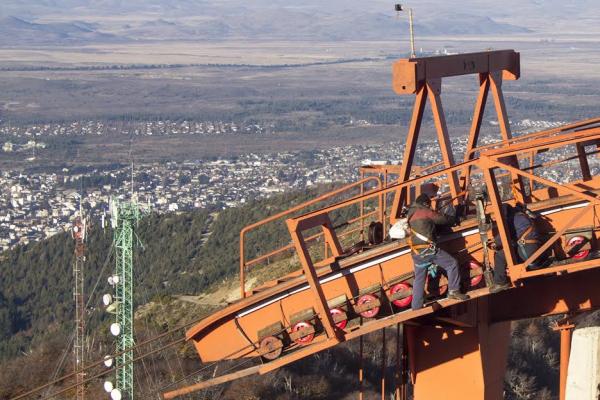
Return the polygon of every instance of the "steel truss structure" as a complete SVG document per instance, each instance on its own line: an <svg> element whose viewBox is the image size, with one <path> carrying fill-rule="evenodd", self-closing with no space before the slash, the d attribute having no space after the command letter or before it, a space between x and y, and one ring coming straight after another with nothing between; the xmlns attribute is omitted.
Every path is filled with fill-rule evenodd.
<svg viewBox="0 0 600 400"><path fill-rule="evenodd" d="M134 290L133 267L133 255L135 232L135 228L141 217L140 206L135 202L126 202L120 203L113 199L112 213L113 223L115 228L114 235L114 241L116 265L115 273L118 278L115 286L116 298L116 321L120 330L117 339L116 353L121 354L116 357L116 388L120 391L122 398L130 400L134 399L134 367L133 360L134 356L132 348L134 347L134 323L133 312L134 308L133 297Z"/></svg>
<svg viewBox="0 0 600 400"><path fill-rule="evenodd" d="M385 342L386 328L396 327L396 377L394 389L395 399L406 399L409 380L413 384L415 400L437 398L441 389L446 399L501 399L512 320L560 314L575 314L599 308L600 257L596 247L600 236L600 179L591 173L589 161L600 153L600 117L513 138L502 93L502 80L514 80L520 77L520 55L511 49L450 56L399 60L393 66L393 87L397 94L416 95L402 165L361 168L361 180L244 228L240 234L240 283L241 299L192 327L185 336L195 347L202 362L257 359L257 364L163 394L168 399L254 374L264 374L357 337L362 344L363 335L381 330ZM439 244L462 264L470 299L466 301L444 299L448 280L439 274L429 279L427 286L428 301L423 309L411 310L413 268L407 241L386 239L387 228L402 217L402 209L432 182L447 189L435 199L437 204L453 203L464 207L463 221L442 235ZM463 161L454 160L442 105L441 79L469 74L478 76L479 88ZM526 261L516 256L501 209L503 204L522 204L541 217L536 221L545 241ZM498 234L507 260L511 289L492 294L482 278L486 238ZM267 224L284 223L290 233L291 244L248 259L246 237ZM427 166L416 166L414 160L425 107L429 100L443 161ZM246 287L250 268L269 268L270 261L297 255L298 270L255 288ZM487 99L491 90L500 130L500 141L486 145L478 144ZM547 178L539 171L562 162L578 165L579 176L558 183ZM564 323L556 328L561 331L561 400L564 396L569 346L572 324ZM473 186L485 186L489 195L483 211L488 224L481 224L474 212ZM543 164L539 154L570 148L574 153ZM552 253L549 267L530 271L528 265L548 251ZM343 223L332 223L341 210L359 210ZM382 375L382 400L390 389ZM508 184L510 197L503 195L502 186ZM362 360L359 376L362 399ZM455 385L458 380L470 385Z"/></svg>

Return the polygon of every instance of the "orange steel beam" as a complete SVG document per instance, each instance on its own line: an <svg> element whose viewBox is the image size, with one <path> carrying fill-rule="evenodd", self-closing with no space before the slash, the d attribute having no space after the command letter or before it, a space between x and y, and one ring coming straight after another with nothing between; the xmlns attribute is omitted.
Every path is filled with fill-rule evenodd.
<svg viewBox="0 0 600 400"><path fill-rule="evenodd" d="M573 144L587 140L590 140L590 133L594 133L591 137L594 139L600 139L600 128L591 130L587 135L582 134L575 138L569 140L550 138L546 140L538 140L536 146L529 146L525 149L514 150L494 151L487 152L478 159L464 162L434 173L413 178L406 181L393 184L385 188L372 191L315 211L309 212L295 218L309 218L312 216L329 212L341 207L346 206L394 191L404 190L409 187L442 175L446 175L469 166L477 166L485 172L486 168L500 168L524 177L535 180L545 185L555 187L558 189L565 190L577 196L578 195L589 200L596 201L596 198L585 194L586 190L572 185L561 185L518 169L498 160L526 150L539 149L548 149ZM494 180L486 181L488 185ZM500 204L499 195L498 196L498 204Z"/></svg>
<svg viewBox="0 0 600 400"><path fill-rule="evenodd" d="M261 365L257 365L243 370L218 377L213 380L201 382L179 389L164 393L163 396L164 399L169 400L181 396L189 394L194 392L199 391L211 386L228 382L258 373Z"/></svg>
<svg viewBox="0 0 600 400"><path fill-rule="evenodd" d="M423 115L427 98L427 89L425 85L419 89L416 95L409 130L407 135L401 169L398 181L403 182L409 179L413 160L416 149L419 134L421 127ZM407 192L404 189L395 195L390 217L392 224L397 219L402 206L406 201Z"/></svg>
<svg viewBox="0 0 600 400"><path fill-rule="evenodd" d="M542 138L545 136L550 136L565 132L593 124L600 123L600 118L592 118L559 127L518 136L506 141L503 140L474 148L469 153L474 153L480 151L488 150L499 146L504 147L525 141L528 141L537 138Z"/></svg>
<svg viewBox="0 0 600 400"><path fill-rule="evenodd" d="M560 333L560 341L561 345L560 350L560 374L559 397L560 400L566 400L566 387L570 354L572 331L576 326L570 322L569 314L563 320L557 321L552 328Z"/></svg>
<svg viewBox="0 0 600 400"><path fill-rule="evenodd" d="M550 238L526 260L521 264L516 266L517 268L521 268L522 271L540 256L557 241L560 237L564 235L568 228L572 226L577 222L593 207L591 203L586 206L574 216L571 220L566 223ZM524 276L528 273L522 272L521 273L519 277Z"/></svg>
<svg viewBox="0 0 600 400"><path fill-rule="evenodd" d="M480 86L476 102L471 126L465 154L464 161L468 161L474 158L475 153L472 150L477 146L482 122L489 91L490 83L489 75L480 73L479 76ZM467 168L461 172L461 177L464 179L462 188L464 192L469 186L470 168Z"/></svg>
<svg viewBox="0 0 600 400"><path fill-rule="evenodd" d="M505 221L501 211L501 201L494 170L489 160L484 158L482 160L485 167L483 170L484 177L490 200L493 213L496 217L497 228L502 245L502 251L504 252L508 270L513 272L516 259L516 255L512 245L512 243L508 235L509 230L507 228L508 221ZM486 245L484 242L482 245Z"/></svg>
<svg viewBox="0 0 600 400"><path fill-rule="evenodd" d="M568 161L579 159L580 155L576 153L567 156L567 157L550 161L543 163L538 164L534 164L531 161L529 167L521 168L521 170L527 171L531 171L539 168L543 168L559 164ZM588 152L584 152L582 155L586 157L590 155L600 154L600 149L592 151ZM585 180L589 180L593 177L590 176L589 179L582 179ZM532 151L533 154L536 151ZM533 161L533 158L530 159Z"/></svg>
<svg viewBox="0 0 600 400"><path fill-rule="evenodd" d="M429 81L427 85L429 96L429 101L431 106L438 138L445 167L452 167L455 163L452 150L445 117L440 97L441 89L441 80L437 81ZM451 197L456 198L459 192L459 188L457 172L455 171L448 174L448 177Z"/></svg>
<svg viewBox="0 0 600 400"><path fill-rule="evenodd" d="M434 303L419 310L394 314L368 323L360 328L346 333L345 339L350 340L398 323L409 321L413 324L422 324L429 325L432 313L441 313L446 312L451 315L464 313L465 305L468 312L476 312L479 321L489 324L512 320L568 313L589 311L600 307L600 291L595 290L600 276L600 269L597 264L597 260L591 260L596 261L596 265L590 269L561 276L547 276L531 281L527 281L524 285L489 296L488 289L481 289L471 292L473 298L466 302L447 300L441 303ZM281 358L262 365L257 371L253 368L252 373L264 374L320 351L335 346L337 341L326 338L315 340L314 344L302 348ZM492 344L491 350L497 347L497 343L483 335L479 339ZM413 356L410 360L412 371L417 366ZM203 387L212 386L215 381L204 382ZM455 327L463 331L472 328L462 327Z"/></svg>
<svg viewBox="0 0 600 400"><path fill-rule="evenodd" d="M321 320L327 334L329 340L334 340L338 342L343 340L343 332L337 329L334 322L328 306L327 301L317 275L301 231L320 226L324 229L326 239L329 243L331 249L335 256L339 256L341 252L341 247L338 242L330 220L327 214L320 214L308 219L290 219L286 220L287 225L308 282L313 293L316 309L321 316Z"/></svg>
<svg viewBox="0 0 600 400"><path fill-rule="evenodd" d="M560 400L566 400L566 388L568 372L568 367L570 356L572 330L574 327L574 325L570 325L567 327L565 327L560 330L561 347L560 358L560 383L559 390Z"/></svg>
<svg viewBox="0 0 600 400"><path fill-rule="evenodd" d="M511 131L502 90L502 76L498 73L490 73L489 75L494 103L497 114L499 124L502 137L504 141L508 141L513 138ZM519 175L512 174L512 184L520 189L514 192L516 200L521 203L525 203L528 199L525 194L523 181ZM519 163L516 156L511 156L507 160L510 164L516 167L519 167Z"/></svg>
<svg viewBox="0 0 600 400"><path fill-rule="evenodd" d="M467 162L458 164L452 167L426 175L416 177L404 182L393 184L384 189L372 191L361 196L357 196L347 200L342 201L333 205L325 207L321 209L309 212L304 214L294 218L296 219L302 219L309 218L315 215L330 212L336 209L354 204L372 198L378 197L384 194L393 192L419 184L435 177L448 174L470 165L476 165L479 160L474 160Z"/></svg>
<svg viewBox="0 0 600 400"><path fill-rule="evenodd" d="M448 136L447 127L440 97L442 78L470 74L480 74L480 91L474 112L473 120L465 162L472 158L471 150L476 145L488 92L491 85L503 140L512 139L501 88L502 77L515 80L520 77L520 55L512 50L504 50L478 53L470 53L451 56L404 59L393 64L393 89L398 94L416 94L411 122L407 136L399 182L409 180L426 101L429 98L443 161L447 169L455 164ZM406 189L396 191L390 217L390 223L396 222L400 215L402 207L408 202ZM448 181L453 198L458 202L459 185L457 172L453 171L448 176ZM522 182L517 182L523 194ZM518 194L520 202L524 200L522 194ZM465 190L468 179L465 174ZM469 168L462 172L468 174ZM518 164L516 157L513 163ZM482 76L486 77L481 81Z"/></svg>
<svg viewBox="0 0 600 400"><path fill-rule="evenodd" d="M520 264L515 264L514 250L510 244L505 224L502 217L496 219L500 236L507 261L508 268L510 272L510 276L513 281L545 271L545 270L526 272L525 269L530 263L536 259L562 236L566 230L585 214L592 205L600 205L600 199L589 194L586 190L570 185L562 185L520 170L498 161L492 160L486 156L480 158L487 163L488 167L484 170L484 174L487 186L490 191L490 197L495 215L501 216L499 197L496 180L493 177L493 168L498 167L508 170L516 175L523 176L548 186L563 190L590 203L571 220L568 222L524 262ZM565 265L553 268L562 269L566 269Z"/></svg>
<svg viewBox="0 0 600 400"><path fill-rule="evenodd" d="M552 275L540 276L535 279L524 281L523 285L489 296L489 313L491 322L509 321L530 318L590 311L600 307L600 292L597 288L600 277L600 268L598 268L598 259L596 265L588 269L561 275Z"/></svg>
<svg viewBox="0 0 600 400"><path fill-rule="evenodd" d="M490 324L485 321L481 321L474 327L435 326L427 323L408 327L408 337L414 398L418 400L441 399L453 400L464 399L497 400L502 398L506 362L510 337L510 323L506 322Z"/></svg>
<svg viewBox="0 0 600 400"><path fill-rule="evenodd" d="M580 143L577 143L576 146L577 153L580 165L583 180L586 181L591 180L592 178L590 171L590 169L585 150L584 145Z"/></svg>
<svg viewBox="0 0 600 400"><path fill-rule="evenodd" d="M300 230L309 229L320 225L331 230L331 226L327 224L326 214L335 209L376 197L380 198L382 194L390 192L399 188L407 188L436 176L444 175L468 166L476 166L482 170L489 186L496 191L491 190L492 207L495 215L501 215L499 208L501 203L497 193L497 186L494 173L498 168L517 173L544 183L543 179L516 169L498 160L506 158L512 150L503 152L497 151L490 155L484 155L480 159L460 164L426 176L416 178L340 202L322 209L310 212L290 220L296 222L296 227ZM344 339L349 340L394 324L408 320L420 322L418 318L432 313L436 308L426 307L421 310L392 315L368 323L356 330L348 332L344 335ZM337 341L328 339L329 335L318 340L312 345L298 350L263 366L259 373L265 373L316 352L336 345ZM535 315L548 315L570 311L582 311L596 307L599 303L594 303L587 300L576 302L563 302L559 301L549 300L537 307L545 306L544 313ZM598 260L583 261L533 272L537 274L552 274L558 272L569 272L568 276L587 274L598 269ZM599 199L592 195L589 189L579 187L575 184L561 185L548 181L547 185L559 188L563 194L570 194L595 204L600 203ZM538 139L534 151L559 145L557 138ZM574 143L587 143L594 134L594 129L590 129L570 141ZM478 297L487 293L487 289L483 289L485 293L478 294L472 291L473 299L465 305L473 303L480 307L487 307ZM442 308L455 310L459 312L462 306L454 308L452 301L445 301ZM533 281L524 279L518 284L530 288ZM501 218L497 219L497 223L501 232L506 230ZM303 263L305 271L314 272L314 268L306 267L307 263ZM525 273L520 277L525 278L535 275L530 273ZM490 322L500 317L491 313ZM554 276L553 279L561 281L563 277ZM314 298L323 303L317 294ZM511 318L517 318L517 313L513 313ZM312 289L318 287L309 283ZM511 272L511 277L519 275ZM468 324L461 327L468 329ZM512 293L517 289L506 291ZM566 142L562 140L563 147ZM446 318L446 323L451 320ZM587 292L583 294L589 297ZM318 312L323 315L328 314Z"/></svg>
<svg viewBox="0 0 600 400"><path fill-rule="evenodd" d="M404 59L396 61L393 65L393 89L398 94L415 94L424 86L426 82L433 79L479 73L501 72L504 79L515 80L520 77L520 59L519 54L513 50L500 50L475 53L470 53L447 56Z"/></svg>
<svg viewBox="0 0 600 400"><path fill-rule="evenodd" d="M564 137L565 135L551 137L544 139L538 139L527 142L512 145L507 148L500 148L486 151L483 155L496 158L501 157L507 157L512 155L516 155L533 150L548 150L560 147L564 147L570 144L574 144L590 140L600 140L600 128L591 128L584 131L580 131L576 133L569 133L568 137Z"/></svg>
<svg viewBox="0 0 600 400"><path fill-rule="evenodd" d="M428 99L431 106L434 122L443 160L443 165L447 168L455 164L440 96L441 88L441 80L436 80L428 81L426 85L422 86L417 94L413 110L413 115L406 141L404 154L399 179L399 183L409 179L413 168L413 162L426 103ZM399 190L395 196L390 219L392 223L397 220L402 207L407 201L407 194L406 190ZM456 198L459 191L458 177L456 171L451 171L448 176L448 181L452 197Z"/></svg>
<svg viewBox="0 0 600 400"><path fill-rule="evenodd" d="M501 399L507 346L509 339L509 321L544 316L590 311L600 307L600 292L596 287L600 277L600 269L595 259L595 267L588 270L559 276L555 275L547 276L525 282L522 286L501 292L490 296L478 297L466 303L444 310L445 312L461 314L460 308L467 307L466 314L477 314L475 328L445 326L435 326L430 319L414 319L410 329L409 342L411 353L411 369L413 378L415 399L425 399L438 398L442 390L446 399L480 398L485 399ZM562 334L561 365L561 377L565 377L570 339L566 331ZM463 385L456 385L456 380L472 382L468 388Z"/></svg>

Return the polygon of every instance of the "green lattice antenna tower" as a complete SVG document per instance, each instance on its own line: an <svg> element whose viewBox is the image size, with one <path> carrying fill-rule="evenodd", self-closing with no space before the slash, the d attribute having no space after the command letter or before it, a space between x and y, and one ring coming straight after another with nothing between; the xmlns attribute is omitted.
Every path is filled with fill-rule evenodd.
<svg viewBox="0 0 600 400"><path fill-rule="evenodd" d="M116 264L115 274L112 278L116 294L115 298L116 308L116 323L111 326L111 333L117 337L116 353L119 353L134 346L133 317L134 306L133 301L133 256L135 229L142 214L141 209L136 201L126 202L119 202L114 199L111 203L111 215L114 232L114 241ZM121 399L134 400L133 371L133 349L116 357L116 388L111 393L111 397L116 400Z"/></svg>

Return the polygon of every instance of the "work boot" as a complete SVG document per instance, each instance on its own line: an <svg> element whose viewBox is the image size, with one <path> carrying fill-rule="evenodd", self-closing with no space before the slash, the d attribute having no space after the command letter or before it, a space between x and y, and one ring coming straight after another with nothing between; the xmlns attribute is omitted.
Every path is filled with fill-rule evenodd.
<svg viewBox="0 0 600 400"><path fill-rule="evenodd" d="M494 283L490 288L490 293L496 293L510 288L511 286L512 285L508 282L504 282L506 283L497 284L499 283Z"/></svg>
<svg viewBox="0 0 600 400"><path fill-rule="evenodd" d="M458 290L450 290L447 296L448 299L452 299L464 301L464 300L468 300L470 297L467 295L462 293Z"/></svg>

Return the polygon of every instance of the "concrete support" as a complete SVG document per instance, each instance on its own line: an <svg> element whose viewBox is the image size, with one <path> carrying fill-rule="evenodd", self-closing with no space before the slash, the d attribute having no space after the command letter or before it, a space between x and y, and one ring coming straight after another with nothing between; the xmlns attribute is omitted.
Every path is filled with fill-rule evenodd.
<svg viewBox="0 0 600 400"><path fill-rule="evenodd" d="M600 395L600 327L591 327L574 330L571 347L571 354L569 360L568 372L566 388L566 400L597 400Z"/></svg>
<svg viewBox="0 0 600 400"><path fill-rule="evenodd" d="M435 399L440 400L460 400L468 398L488 400L499 400L503 398L503 386L510 335L510 324L506 322L491 324L481 322L477 328L456 328L425 326L407 326L410 366L415 400Z"/></svg>

